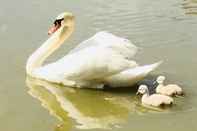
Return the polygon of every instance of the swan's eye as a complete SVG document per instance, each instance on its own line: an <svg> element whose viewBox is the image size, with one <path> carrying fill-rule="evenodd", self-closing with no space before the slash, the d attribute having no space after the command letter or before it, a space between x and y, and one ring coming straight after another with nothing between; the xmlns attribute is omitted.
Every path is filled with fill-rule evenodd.
<svg viewBox="0 0 197 131"><path fill-rule="evenodd" d="M54 21L54 24L57 25L61 25L61 23L64 19L63 17L62 19L58 19Z"/></svg>

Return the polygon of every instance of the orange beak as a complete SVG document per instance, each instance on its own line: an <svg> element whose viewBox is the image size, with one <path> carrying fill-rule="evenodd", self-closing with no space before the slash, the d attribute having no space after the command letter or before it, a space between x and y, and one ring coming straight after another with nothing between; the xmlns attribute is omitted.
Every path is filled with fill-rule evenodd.
<svg viewBox="0 0 197 131"><path fill-rule="evenodd" d="M55 24L51 27L50 28L48 31L48 35L50 35L57 31L60 27L62 25L56 24Z"/></svg>

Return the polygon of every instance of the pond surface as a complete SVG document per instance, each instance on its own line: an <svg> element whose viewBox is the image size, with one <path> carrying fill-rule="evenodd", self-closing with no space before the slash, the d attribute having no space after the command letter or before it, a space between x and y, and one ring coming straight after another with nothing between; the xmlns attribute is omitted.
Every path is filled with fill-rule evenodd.
<svg viewBox="0 0 197 131"><path fill-rule="evenodd" d="M8 1L1 1L0 10L0 56L1 62L0 75L0 102L1 106L0 111L0 131L77 131L84 130L101 131L110 129L114 131L129 131L133 130L142 131L146 130L175 131L175 130L184 131L190 129L197 130L197 71L197 61L196 57L197 53L197 0L111 0L87 0L83 1L79 0L67 1L63 0L53 1L39 0L29 1L22 0L16 1ZM182 86L186 94L185 98L175 98L176 103L173 107L164 110L150 109L141 106L140 101L135 95L135 88L129 89L103 90L105 91L74 89L52 84L42 81L26 78L25 70L25 66L28 56L48 38L47 31L55 16L64 11L71 11L76 17L76 27L75 32L66 44L51 57L46 61L50 62L55 60L67 53L70 49L75 47L79 43L101 30L106 30L119 36L127 38L142 49L137 55L135 59L142 64L155 62L159 60L164 60L164 62L157 70L152 73L153 78L161 73L166 76L169 83L174 82Z"/></svg>

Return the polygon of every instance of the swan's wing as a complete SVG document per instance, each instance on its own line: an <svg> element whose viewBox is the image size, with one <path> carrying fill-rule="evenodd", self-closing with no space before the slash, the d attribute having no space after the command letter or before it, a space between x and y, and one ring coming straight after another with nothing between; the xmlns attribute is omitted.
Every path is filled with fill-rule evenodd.
<svg viewBox="0 0 197 131"><path fill-rule="evenodd" d="M86 80L101 79L108 76L115 74L123 70L128 68L132 65L129 59L137 52L137 47L130 42L130 41L123 38L118 37L112 34L105 32L99 32L89 39L83 42L74 49L70 51L70 53L61 59L56 62L37 69L34 72L35 76L39 77L39 78L54 82L59 83L66 79L75 80Z"/></svg>
<svg viewBox="0 0 197 131"><path fill-rule="evenodd" d="M119 73L106 78L105 80L107 84L111 86L112 87L122 87L127 86L125 87L131 86L141 80L152 71L156 69L162 62L161 61L153 64L141 66L139 66L135 68L127 69Z"/></svg>
<svg viewBox="0 0 197 131"><path fill-rule="evenodd" d="M92 80L99 79L103 79L103 78L117 73L130 67L131 67L131 62L126 59L121 55L113 50L109 49L110 48L96 47L91 47L84 49L75 53L73 53L64 57L56 62L42 67L35 70L34 73L36 76L49 81L56 82L60 83L66 79L70 80L79 81Z"/></svg>
<svg viewBox="0 0 197 131"><path fill-rule="evenodd" d="M119 37L107 32L103 31L96 33L94 36L84 41L78 45L73 49L68 54L75 53L86 48L95 47L99 47L110 48L117 51L118 52L126 58L130 59L131 58L136 54L138 48L127 39Z"/></svg>

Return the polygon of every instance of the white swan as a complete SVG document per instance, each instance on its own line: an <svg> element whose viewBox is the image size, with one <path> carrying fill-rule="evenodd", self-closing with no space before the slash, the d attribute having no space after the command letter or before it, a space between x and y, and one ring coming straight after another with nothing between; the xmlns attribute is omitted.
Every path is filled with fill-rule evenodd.
<svg viewBox="0 0 197 131"><path fill-rule="evenodd" d="M158 107L164 105L169 105L173 104L174 101L173 100L171 97L159 94L154 94L150 95L149 92L148 87L145 85L140 85L139 90L138 88L137 94L139 93L143 94L141 101L142 101L142 104L147 105Z"/></svg>
<svg viewBox="0 0 197 131"><path fill-rule="evenodd" d="M156 82L157 80L158 85L159 84L156 88L156 92L160 94L171 96L178 95L183 95L184 94L182 89L179 85L173 84L164 85L164 82L166 78L164 77L166 76L158 76Z"/></svg>
<svg viewBox="0 0 197 131"><path fill-rule="evenodd" d="M70 51L67 55L57 61L53 63L42 66L42 64L46 58L52 54L55 50L59 48L62 44L72 33L74 29L74 16L70 13L66 12L59 15L56 19L53 26L49 31L49 34L53 34L47 41L30 56L27 62L26 66L26 70L27 74L35 78L46 80L51 82L63 84L67 86L78 87L102 88L105 83L113 87L122 86L129 86L135 83L140 80L145 76L151 71L155 69L161 62L150 65L140 66L135 62L130 59L135 55L137 51L137 47L130 42L129 40L115 36L115 35L105 32L100 32L94 35L94 36L83 42L74 49Z"/></svg>

